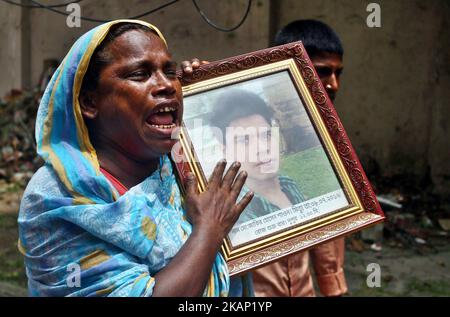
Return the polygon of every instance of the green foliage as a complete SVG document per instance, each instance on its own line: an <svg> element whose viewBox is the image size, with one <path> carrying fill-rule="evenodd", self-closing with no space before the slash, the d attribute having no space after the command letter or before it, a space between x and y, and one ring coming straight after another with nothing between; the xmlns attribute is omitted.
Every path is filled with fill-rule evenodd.
<svg viewBox="0 0 450 317"><path fill-rule="evenodd" d="M313 198L338 189L341 187L328 158L325 152L321 146L317 146L298 153L288 155L282 158L282 161L280 165L280 172L282 175L286 175L294 179L300 187L302 191L307 198Z"/></svg>

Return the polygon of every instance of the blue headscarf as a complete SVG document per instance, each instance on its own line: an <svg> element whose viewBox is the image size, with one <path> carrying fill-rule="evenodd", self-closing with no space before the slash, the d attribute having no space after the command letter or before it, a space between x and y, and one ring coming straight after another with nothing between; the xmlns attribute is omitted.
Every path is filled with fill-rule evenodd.
<svg viewBox="0 0 450 317"><path fill-rule="evenodd" d="M95 27L77 40L53 76L40 103L36 123L36 137L38 153L45 161L45 165L38 170L28 184L21 203L19 218L19 248L24 255L30 295L35 296L151 296L155 283L154 275L164 268L177 253L191 234L192 228L187 221L181 202L180 192L167 154L161 157L158 168L153 174L121 196L101 172L95 150L90 141L87 128L83 120L78 99L83 79L94 51L106 36L112 26L121 23L134 23L148 26L165 42L164 37L156 27L143 21L131 20L118 20ZM227 296L229 287L229 276L225 260L217 254L204 296Z"/></svg>

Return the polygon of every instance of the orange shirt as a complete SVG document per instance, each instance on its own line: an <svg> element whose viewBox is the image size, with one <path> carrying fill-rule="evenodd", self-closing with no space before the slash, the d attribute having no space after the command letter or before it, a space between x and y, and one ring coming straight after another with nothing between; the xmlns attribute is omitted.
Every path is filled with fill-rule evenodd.
<svg viewBox="0 0 450 317"><path fill-rule="evenodd" d="M347 286L343 269L344 260L345 244L344 237L319 246L312 249L289 256L278 261L253 271L253 284L256 297L298 297L315 296L313 283L309 268L309 256L311 258L320 291L325 296L339 296L347 293Z"/></svg>

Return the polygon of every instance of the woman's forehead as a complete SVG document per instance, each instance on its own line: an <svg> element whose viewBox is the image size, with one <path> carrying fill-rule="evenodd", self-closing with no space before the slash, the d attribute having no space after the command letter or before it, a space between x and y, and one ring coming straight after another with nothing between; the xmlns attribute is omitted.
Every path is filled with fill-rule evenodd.
<svg viewBox="0 0 450 317"><path fill-rule="evenodd" d="M140 30L130 30L116 37L106 48L107 53L114 61L123 58L140 58L150 54L165 55L170 56L166 46L162 39L158 35L151 31L147 32Z"/></svg>

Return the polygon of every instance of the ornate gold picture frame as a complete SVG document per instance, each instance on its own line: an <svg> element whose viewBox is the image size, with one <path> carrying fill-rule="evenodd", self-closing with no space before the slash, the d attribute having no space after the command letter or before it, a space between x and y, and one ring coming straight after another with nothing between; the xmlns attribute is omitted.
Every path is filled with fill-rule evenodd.
<svg viewBox="0 0 450 317"><path fill-rule="evenodd" d="M191 171L197 176L200 192L205 190L210 172L220 158L225 157L229 163L238 159L249 175L243 192L250 190L255 191L255 197L243 213L225 240L222 249L223 254L228 263L231 276L239 274L292 254L345 235L382 221L384 216L369 182L353 149L341 122L300 41L289 44L246 54L201 66L188 78L180 78L183 86L184 102L184 122L180 137L180 147L172 152L181 185L187 173Z"/></svg>

